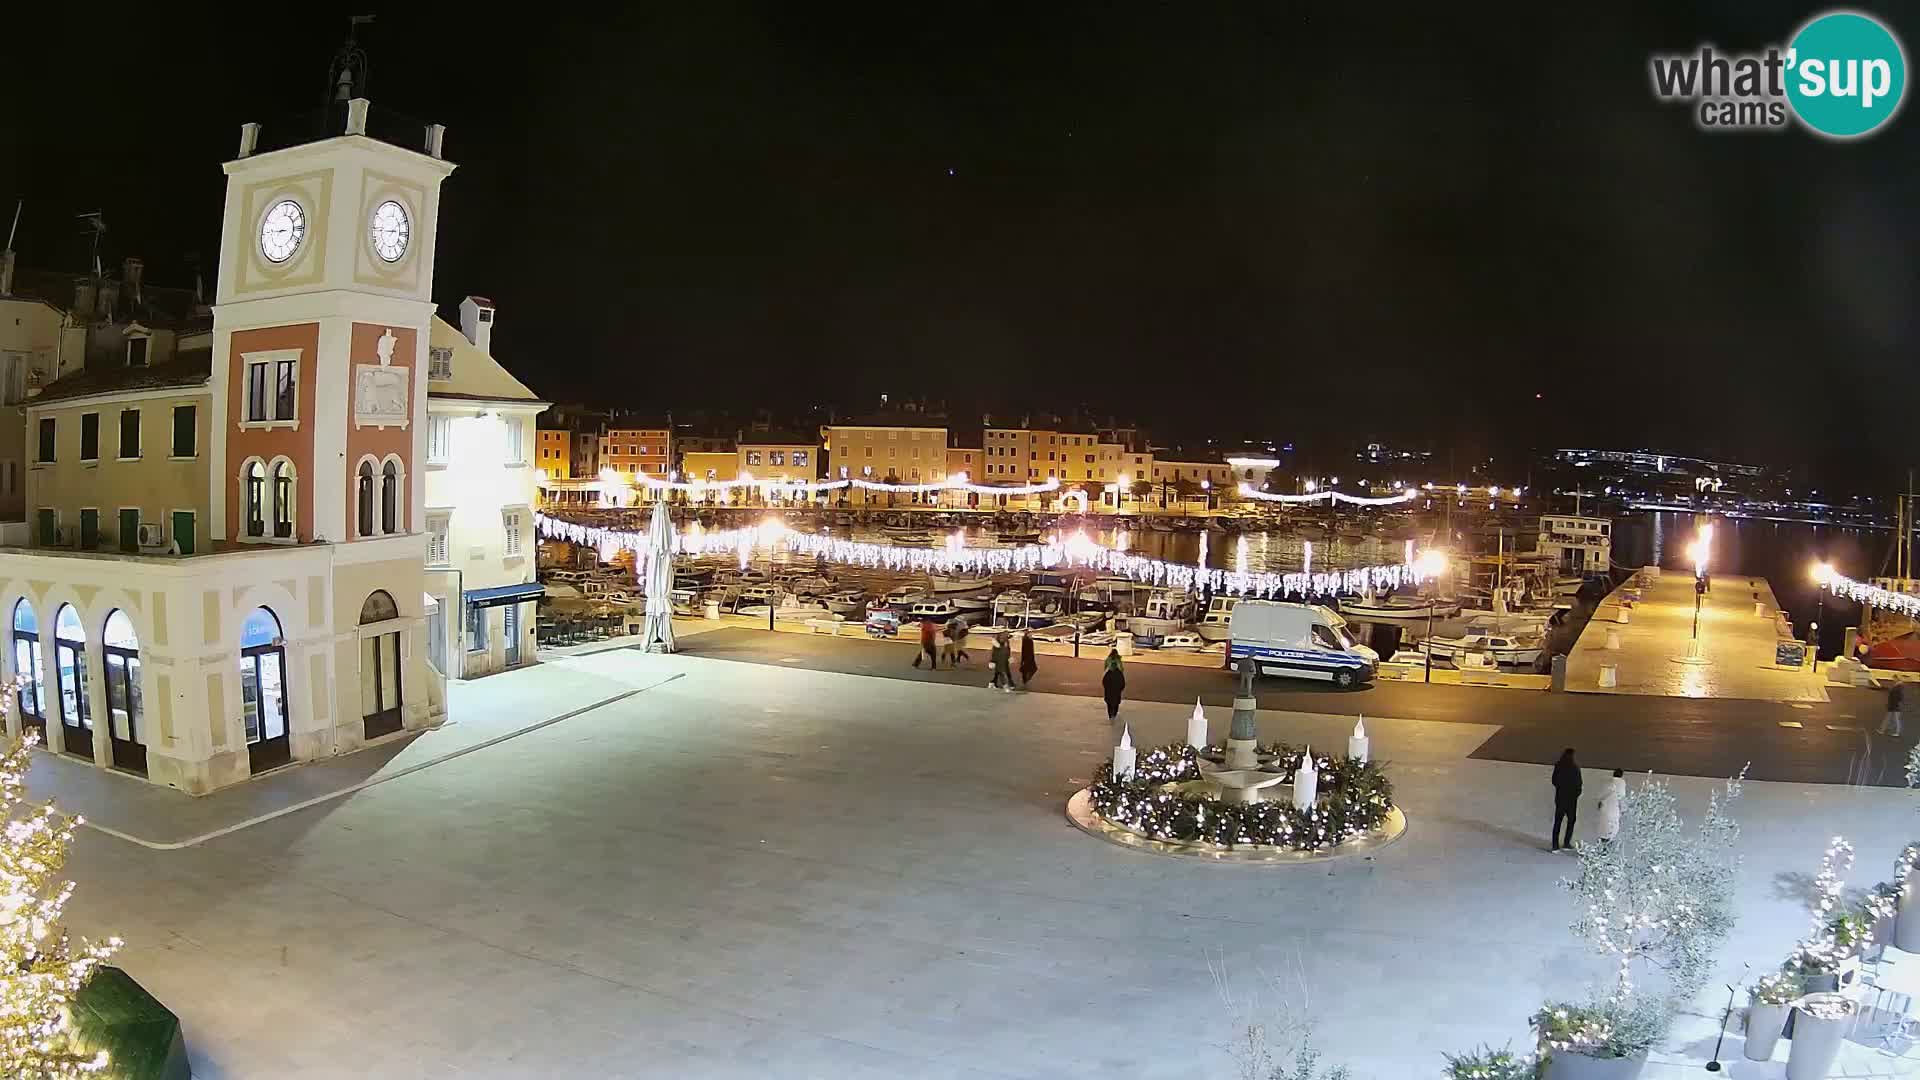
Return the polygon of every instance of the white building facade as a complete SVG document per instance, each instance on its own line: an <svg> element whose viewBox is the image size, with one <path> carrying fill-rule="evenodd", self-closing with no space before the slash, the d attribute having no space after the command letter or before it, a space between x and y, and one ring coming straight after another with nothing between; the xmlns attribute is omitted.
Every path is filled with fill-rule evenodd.
<svg viewBox="0 0 1920 1080"><path fill-rule="evenodd" d="M471 678L532 662L535 654L535 606L539 597L533 516L540 485L536 460L536 418L547 406L492 358L490 336L496 311L491 301L469 296L462 304L459 331L436 317L430 331L425 509L429 590L440 610L428 620L428 654L437 669L449 678Z"/></svg>

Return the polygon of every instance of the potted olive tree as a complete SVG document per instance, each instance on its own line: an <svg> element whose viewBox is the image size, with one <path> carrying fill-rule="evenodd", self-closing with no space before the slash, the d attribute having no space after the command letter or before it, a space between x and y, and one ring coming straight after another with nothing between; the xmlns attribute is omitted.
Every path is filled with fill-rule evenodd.
<svg viewBox="0 0 1920 1080"><path fill-rule="evenodd" d="M1550 1004L1534 1017L1547 1080L1610 1080L1638 1076L1652 1047L1665 1035L1677 1010L1702 988L1712 971L1714 953L1733 925L1732 888L1739 861L1733 849L1739 831L1731 809L1740 795L1744 772L1712 794L1699 826L1689 830L1678 813L1676 799L1665 781L1647 778L1623 799L1620 831L1612 842L1578 844L1579 872L1561 884L1577 896L1582 912L1571 929L1611 962L1612 986L1590 1002Z"/></svg>
<svg viewBox="0 0 1920 1080"><path fill-rule="evenodd" d="M1747 1059L1755 1061L1770 1061L1793 1003L1800 995L1798 980L1784 972L1761 977L1750 990L1749 1005L1746 1016L1744 1053Z"/></svg>

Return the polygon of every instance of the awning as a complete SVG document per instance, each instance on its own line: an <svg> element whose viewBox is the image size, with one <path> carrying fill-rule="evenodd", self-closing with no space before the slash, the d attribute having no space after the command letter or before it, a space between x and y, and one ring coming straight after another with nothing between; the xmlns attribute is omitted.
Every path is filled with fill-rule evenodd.
<svg viewBox="0 0 1920 1080"><path fill-rule="evenodd" d="M537 581L489 588L466 590L464 597L467 607L490 607L537 601L544 594L544 586Z"/></svg>

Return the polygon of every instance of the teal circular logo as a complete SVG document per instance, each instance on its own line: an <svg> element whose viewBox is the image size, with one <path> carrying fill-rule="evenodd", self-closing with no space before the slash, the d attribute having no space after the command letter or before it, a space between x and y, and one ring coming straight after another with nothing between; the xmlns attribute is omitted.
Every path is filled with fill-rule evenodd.
<svg viewBox="0 0 1920 1080"><path fill-rule="evenodd" d="M1900 108L1905 90L1905 58L1899 41L1887 27L1873 17L1853 12L1831 12L1814 18L1801 28L1790 44L1786 94L1798 118L1813 131L1832 138L1851 138L1869 134L1890 120Z"/></svg>

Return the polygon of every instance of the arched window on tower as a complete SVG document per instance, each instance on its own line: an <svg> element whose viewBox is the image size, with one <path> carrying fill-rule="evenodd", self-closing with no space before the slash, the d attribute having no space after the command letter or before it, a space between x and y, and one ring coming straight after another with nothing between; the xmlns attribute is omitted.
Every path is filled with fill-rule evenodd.
<svg viewBox="0 0 1920 1080"><path fill-rule="evenodd" d="M245 467L244 478L244 502L246 513L245 532L248 537L260 537L265 535L266 472L264 467L258 459L250 461Z"/></svg>
<svg viewBox="0 0 1920 1080"><path fill-rule="evenodd" d="M393 534L401 531L400 522L400 476L397 462L389 458L382 469L381 502L381 531L386 534Z"/></svg>
<svg viewBox="0 0 1920 1080"><path fill-rule="evenodd" d="M359 466L357 484L357 515L358 535L364 537L375 536L375 477L373 464L369 461L363 461Z"/></svg>
<svg viewBox="0 0 1920 1080"><path fill-rule="evenodd" d="M273 493L273 535L277 538L286 539L294 537L295 489L296 474L292 462L281 460L275 464L272 475Z"/></svg>

